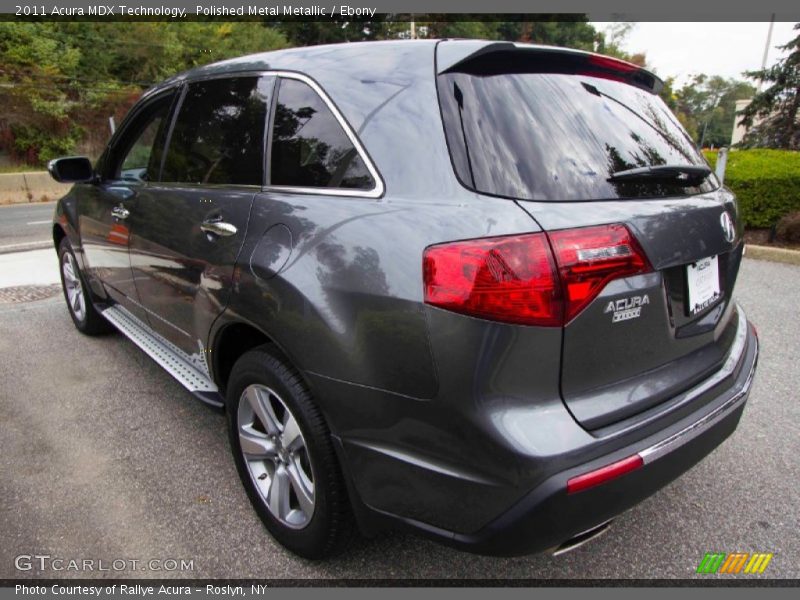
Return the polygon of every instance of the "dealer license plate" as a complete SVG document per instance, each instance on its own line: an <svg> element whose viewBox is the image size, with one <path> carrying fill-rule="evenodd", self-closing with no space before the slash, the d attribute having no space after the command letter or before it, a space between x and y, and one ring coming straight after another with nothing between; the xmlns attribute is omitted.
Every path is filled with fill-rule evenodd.
<svg viewBox="0 0 800 600"><path fill-rule="evenodd" d="M694 315L716 302L720 296L718 257L714 256L702 259L687 266L688 297L690 314Z"/></svg>

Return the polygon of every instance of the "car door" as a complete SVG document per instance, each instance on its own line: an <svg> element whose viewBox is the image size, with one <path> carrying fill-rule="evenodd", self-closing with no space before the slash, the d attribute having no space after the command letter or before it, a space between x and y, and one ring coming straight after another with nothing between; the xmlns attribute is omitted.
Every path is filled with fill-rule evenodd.
<svg viewBox="0 0 800 600"><path fill-rule="evenodd" d="M261 191L263 183L265 131L274 78L256 75L202 79L185 85L169 132L159 182L148 186L147 193L140 196L129 220L131 229L130 252L141 304L146 310L153 329L192 358L205 357L204 342L212 322L226 306L233 282L234 267L245 236L253 197Z"/></svg>
<svg viewBox="0 0 800 600"><path fill-rule="evenodd" d="M81 186L79 197L79 225L87 272L92 280L100 282L111 297L141 318L145 315L138 305L138 296L131 268L129 254L130 231L127 219L137 204L139 196L147 189L150 180L158 171L170 108L175 97L175 90L156 95L135 108L114 137L99 166L99 178L97 182Z"/></svg>

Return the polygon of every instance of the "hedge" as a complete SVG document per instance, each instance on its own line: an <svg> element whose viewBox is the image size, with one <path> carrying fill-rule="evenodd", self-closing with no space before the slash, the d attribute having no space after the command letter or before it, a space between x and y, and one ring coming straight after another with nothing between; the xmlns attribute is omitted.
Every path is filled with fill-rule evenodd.
<svg viewBox="0 0 800 600"><path fill-rule="evenodd" d="M775 225L780 218L791 212L800 211L800 152L787 150L751 149L751 150L730 150L726 168L725 183L737 196L742 217L746 226L753 228L766 228ZM716 165L717 151L703 151L712 168Z"/></svg>

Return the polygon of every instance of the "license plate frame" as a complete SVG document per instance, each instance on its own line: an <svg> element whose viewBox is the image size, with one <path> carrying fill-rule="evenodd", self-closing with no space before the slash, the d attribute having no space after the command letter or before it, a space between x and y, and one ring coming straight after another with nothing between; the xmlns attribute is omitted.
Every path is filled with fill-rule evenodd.
<svg viewBox="0 0 800 600"><path fill-rule="evenodd" d="M716 303L722 297L719 273L719 256L710 256L699 260L686 266L687 296L687 306L689 315L694 316Z"/></svg>

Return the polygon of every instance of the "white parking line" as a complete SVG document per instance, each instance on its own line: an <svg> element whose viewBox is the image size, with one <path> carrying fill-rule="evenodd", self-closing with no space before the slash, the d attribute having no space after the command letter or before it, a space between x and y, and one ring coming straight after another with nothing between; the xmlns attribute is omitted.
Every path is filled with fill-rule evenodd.
<svg viewBox="0 0 800 600"><path fill-rule="evenodd" d="M52 220L43 220L39 221L27 222L26 225L34 225L47 224L52 222Z"/></svg>

